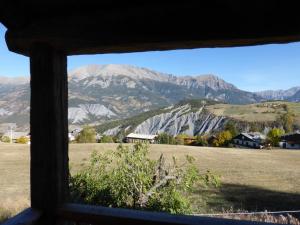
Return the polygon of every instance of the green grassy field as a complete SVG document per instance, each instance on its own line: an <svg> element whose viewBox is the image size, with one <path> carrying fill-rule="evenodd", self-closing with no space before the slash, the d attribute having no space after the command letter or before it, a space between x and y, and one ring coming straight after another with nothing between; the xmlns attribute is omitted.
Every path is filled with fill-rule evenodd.
<svg viewBox="0 0 300 225"><path fill-rule="evenodd" d="M240 209L253 211L258 210L277 210L300 209L300 151L294 150L255 150L200 147L161 145L151 145L150 154L151 158L158 158L162 152L169 159L174 155L180 160L187 154L196 158L196 163L200 170L204 172L209 169L215 173L221 175L222 187L218 189L197 189L190 198L191 198L195 207L199 213L213 212L220 212L232 208L236 210ZM10 208L16 211L29 204L29 146L18 144L0 144L0 208ZM70 162L72 174L86 164L92 150L103 151L116 148L117 144L70 144Z"/></svg>
<svg viewBox="0 0 300 225"><path fill-rule="evenodd" d="M274 101L272 102L259 103L243 105L223 104L219 104L211 105L207 106L207 109L214 114L220 116L227 116L231 118L243 121L252 122L270 122L274 121L282 114L286 112L283 106L287 104L291 111L295 116L295 123L300 126L300 103L295 103L280 101Z"/></svg>

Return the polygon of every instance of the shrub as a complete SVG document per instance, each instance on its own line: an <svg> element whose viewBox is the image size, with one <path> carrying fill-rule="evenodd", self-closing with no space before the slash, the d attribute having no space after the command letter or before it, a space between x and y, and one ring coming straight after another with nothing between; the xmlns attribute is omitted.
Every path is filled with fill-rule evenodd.
<svg viewBox="0 0 300 225"><path fill-rule="evenodd" d="M19 137L16 141L16 143L25 144L27 144L29 142L29 138L25 136L23 136Z"/></svg>
<svg viewBox="0 0 300 225"><path fill-rule="evenodd" d="M267 141L273 146L278 146L279 144L280 139L283 134L285 133L283 129L278 128L274 128L270 130L267 135L268 140Z"/></svg>
<svg viewBox="0 0 300 225"><path fill-rule="evenodd" d="M202 136L198 135L197 137L196 135L196 140L195 145L200 146L208 146L207 136L206 138L206 136Z"/></svg>
<svg viewBox="0 0 300 225"><path fill-rule="evenodd" d="M285 112L287 113L282 114L279 118L279 120L281 124L284 128L287 133L291 132L293 131L294 123L294 119L295 121L294 116L295 118L294 114L289 111Z"/></svg>
<svg viewBox="0 0 300 225"><path fill-rule="evenodd" d="M111 136L103 135L105 136L102 136L100 140L102 144L103 143L114 143L113 137Z"/></svg>
<svg viewBox="0 0 300 225"><path fill-rule="evenodd" d="M96 132L94 128L89 126L85 126L81 131L76 138L76 142L81 143L95 143L96 141Z"/></svg>
<svg viewBox="0 0 300 225"><path fill-rule="evenodd" d="M186 143L185 142L185 138L189 138L190 137L186 134L182 133L183 134L178 134L175 138L175 140L176 144L181 145L185 145Z"/></svg>
<svg viewBox="0 0 300 225"><path fill-rule="evenodd" d="M176 144L176 141L174 137L166 133L160 133L157 137L157 143L162 144Z"/></svg>
<svg viewBox="0 0 300 225"><path fill-rule="evenodd" d="M1 141L4 142L9 143L10 142L10 138L7 136L2 136Z"/></svg>
<svg viewBox="0 0 300 225"><path fill-rule="evenodd" d="M216 138L213 142L213 146L217 147L221 147L221 146L223 147L228 146L228 145L230 142L232 138L232 135L230 131L226 130L227 131L223 131L217 134Z"/></svg>
<svg viewBox="0 0 300 225"><path fill-rule="evenodd" d="M225 126L224 130L228 130L231 134L232 137L236 137L234 136L238 135L238 131L236 127L236 124L232 121L228 121Z"/></svg>
<svg viewBox="0 0 300 225"><path fill-rule="evenodd" d="M185 196L191 192L196 185L210 185L219 186L219 178L208 171L201 175L194 164L194 159L187 155L185 165L179 166L175 157L173 157L172 163L167 165L163 155L160 156L158 160L151 160L148 156L149 152L148 145L138 143L131 147L120 145L117 150L104 153L93 152L88 166L76 175L70 178L70 188L72 201L105 206L162 211L179 214L188 213L192 211L190 202Z"/></svg>

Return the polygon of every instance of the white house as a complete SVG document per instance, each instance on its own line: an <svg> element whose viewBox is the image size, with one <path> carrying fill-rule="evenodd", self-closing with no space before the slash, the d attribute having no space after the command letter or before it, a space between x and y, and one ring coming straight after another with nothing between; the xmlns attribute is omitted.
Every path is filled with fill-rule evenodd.
<svg viewBox="0 0 300 225"><path fill-rule="evenodd" d="M255 133L242 133L233 138L233 142L234 146L239 147L257 148L259 149L263 148L263 143L265 139L265 136L257 132L253 132Z"/></svg>
<svg viewBox="0 0 300 225"><path fill-rule="evenodd" d="M157 135L141 134L131 133L125 137L125 142L129 143L144 142L154 143L157 136Z"/></svg>

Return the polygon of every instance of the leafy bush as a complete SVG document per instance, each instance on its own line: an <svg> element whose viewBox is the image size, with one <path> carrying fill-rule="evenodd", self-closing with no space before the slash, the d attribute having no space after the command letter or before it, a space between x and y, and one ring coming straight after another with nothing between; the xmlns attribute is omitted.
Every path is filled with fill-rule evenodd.
<svg viewBox="0 0 300 225"><path fill-rule="evenodd" d="M164 133L160 133L157 137L157 143L162 144L176 144L176 141L174 137L168 134L163 132Z"/></svg>
<svg viewBox="0 0 300 225"><path fill-rule="evenodd" d="M114 141L112 136L103 135L100 140L102 144L103 143L114 143Z"/></svg>
<svg viewBox="0 0 300 225"><path fill-rule="evenodd" d="M10 142L10 138L7 136L2 136L1 141L4 142L9 143Z"/></svg>
<svg viewBox="0 0 300 225"><path fill-rule="evenodd" d="M181 133L183 134L178 134L175 138L175 143L179 145L185 145L186 144L185 141L186 138L190 138L189 137L187 134Z"/></svg>
<svg viewBox="0 0 300 225"><path fill-rule="evenodd" d="M230 132L232 137L236 137L234 136L238 135L238 131L236 127L236 124L232 121L228 121L225 126L224 130L226 130Z"/></svg>
<svg viewBox="0 0 300 225"><path fill-rule="evenodd" d="M289 109L287 112L281 115L280 114L279 121L284 128L287 133L292 132L293 130L295 118L295 116Z"/></svg>
<svg viewBox="0 0 300 225"><path fill-rule="evenodd" d="M16 141L16 143L23 144L27 144L29 142L29 138L25 136L23 136L19 137Z"/></svg>
<svg viewBox="0 0 300 225"><path fill-rule="evenodd" d="M267 135L267 139L268 139L267 141L273 146L278 146L279 144L280 139L283 134L285 133L283 129L278 128L274 128L270 130Z"/></svg>
<svg viewBox="0 0 300 225"><path fill-rule="evenodd" d="M88 166L76 175L70 178L70 188L72 200L76 202L106 206L161 211L180 214L193 212L187 196L193 189L197 185L210 185L219 186L219 178L208 171L204 174L200 174L194 163L194 159L187 155L184 165L180 165L174 156L171 164L167 164L163 155L161 155L158 160L151 160L148 156L149 152L148 145L138 143L131 147L120 145L116 151L112 151L101 154L96 152L93 152Z"/></svg>
<svg viewBox="0 0 300 225"><path fill-rule="evenodd" d="M85 126L81 131L76 138L76 142L81 143L95 143L96 141L96 132L94 128L89 126Z"/></svg>
<svg viewBox="0 0 300 225"><path fill-rule="evenodd" d="M207 136L206 138L206 136L202 136L198 135L197 137L196 135L196 140L195 145L200 146L208 146Z"/></svg>
<svg viewBox="0 0 300 225"><path fill-rule="evenodd" d="M221 147L221 146L223 147L228 146L228 145L232 139L232 135L230 131L226 130L227 131L223 131L217 134L216 138L213 142L213 146L217 147Z"/></svg>

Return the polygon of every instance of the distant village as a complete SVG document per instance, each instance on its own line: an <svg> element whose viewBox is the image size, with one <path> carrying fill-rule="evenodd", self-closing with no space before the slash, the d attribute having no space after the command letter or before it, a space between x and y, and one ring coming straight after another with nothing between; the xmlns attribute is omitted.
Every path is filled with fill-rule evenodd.
<svg viewBox="0 0 300 225"><path fill-rule="evenodd" d="M128 135L118 136L108 136L99 134L95 132L95 142L102 143L135 143L140 142L152 144L169 144L182 145L199 146L222 147L242 148L261 149L270 149L276 147L286 149L300 149L300 132L298 131L290 133L284 133L284 130L277 128L271 129L267 135L265 135L259 132L246 132L238 133L227 126L227 130L222 131L217 134L209 135L194 136L192 137L185 134L180 134L174 137L166 133L152 134L129 133ZM77 128L69 132L69 141L74 143L78 142L81 133L84 132L84 128ZM85 140L81 140L80 142L85 142Z"/></svg>
<svg viewBox="0 0 300 225"><path fill-rule="evenodd" d="M130 133L127 135L117 137L98 134L92 127L87 127L81 128L75 128L68 133L69 141L71 143L135 143L140 142L152 144L166 144L183 145L198 146L221 147L241 148L258 149L270 149L274 148L291 149L300 149L300 132L298 131L290 133L286 133L278 128L275 128L266 135L259 132L245 132L237 133L233 135L227 130L211 135L202 135L192 137L185 134L180 134L174 137L166 133L152 134L146 134ZM5 143L11 143L30 144L30 133L17 131L11 129L6 132L0 133L0 142ZM273 136L268 134L274 132Z"/></svg>

